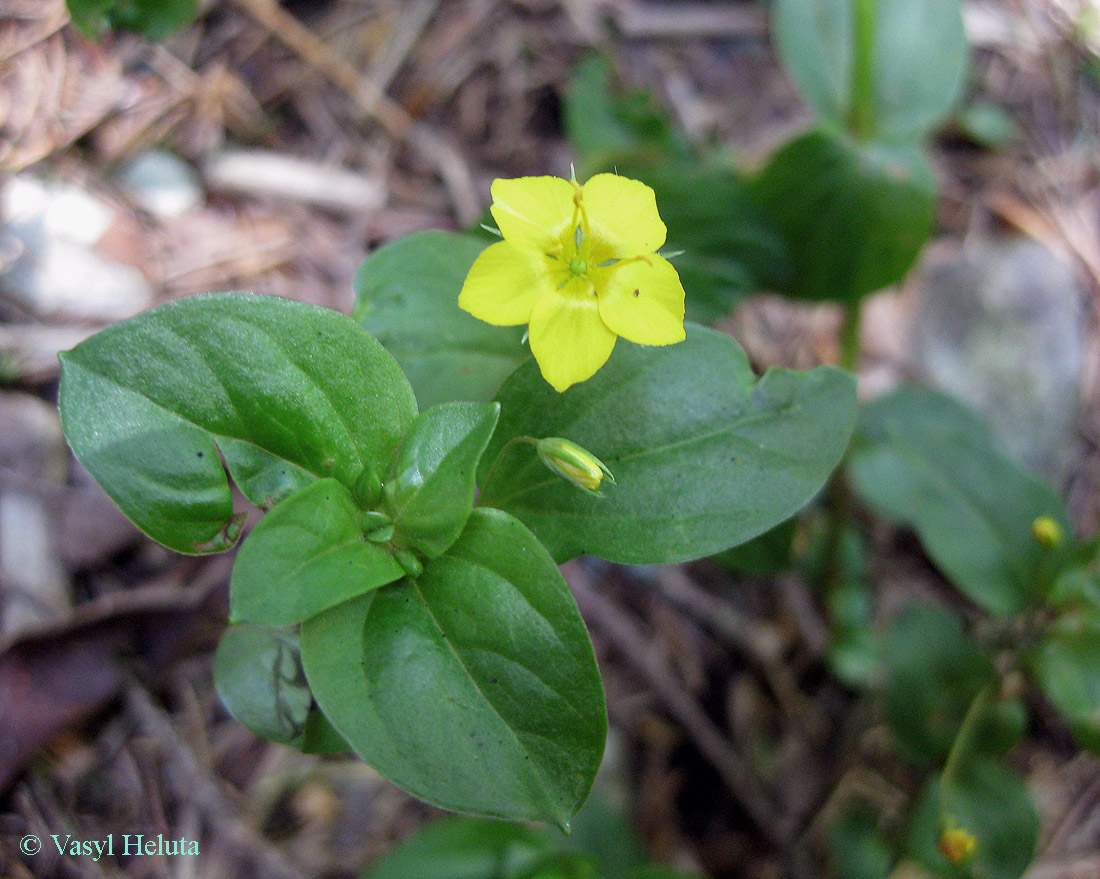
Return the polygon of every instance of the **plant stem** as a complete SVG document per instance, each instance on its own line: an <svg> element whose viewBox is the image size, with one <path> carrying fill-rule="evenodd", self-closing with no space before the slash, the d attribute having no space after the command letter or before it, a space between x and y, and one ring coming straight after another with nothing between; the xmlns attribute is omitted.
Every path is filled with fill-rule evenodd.
<svg viewBox="0 0 1100 879"><path fill-rule="evenodd" d="M875 60L874 55L876 28L876 0L852 0L852 60L849 117L850 128L857 138L863 140L872 137L874 126L874 109L873 105Z"/></svg>
<svg viewBox="0 0 1100 879"><path fill-rule="evenodd" d="M840 337L839 366L848 371L858 375L860 353L860 344L862 309L862 300L858 300L853 304L844 304Z"/></svg>
<svg viewBox="0 0 1100 879"><path fill-rule="evenodd" d="M840 572L843 531L851 517L851 496L843 459L832 477L826 490L825 500L827 521L824 550L818 586L825 590L835 584ZM843 316L839 342L839 365L847 371L858 373L861 318L861 302L843 305Z"/></svg>
<svg viewBox="0 0 1100 879"><path fill-rule="evenodd" d="M978 722L983 715L988 704L996 692L997 684L987 684L974 697L961 724L950 749L940 779L939 788L940 810L944 811L947 795L962 763L962 758L971 742Z"/></svg>
<svg viewBox="0 0 1100 879"><path fill-rule="evenodd" d="M516 436L511 439L501 448L486 474L484 479L481 484L482 489L490 484L493 476L505 453L514 446L520 443L528 443L533 445L538 442L533 437L525 436Z"/></svg>

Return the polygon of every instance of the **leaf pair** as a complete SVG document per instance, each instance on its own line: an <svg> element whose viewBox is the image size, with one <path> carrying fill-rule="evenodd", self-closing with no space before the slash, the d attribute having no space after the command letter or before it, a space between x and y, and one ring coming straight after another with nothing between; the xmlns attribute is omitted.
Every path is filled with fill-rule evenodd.
<svg viewBox="0 0 1100 879"><path fill-rule="evenodd" d="M584 553L636 565L698 558L746 541L791 516L816 494L845 451L855 417L854 383L849 375L826 367L804 372L774 369L758 380L739 345L723 334L688 323L686 342L654 349L619 341L607 364L594 377L559 394L544 381L530 358L505 378L460 388L433 378L442 367L452 373L477 372L485 364L481 335L486 329L457 308L462 273L449 269L447 285L437 276L423 284L428 293L414 300L410 292L421 278L410 266L468 265L472 258L470 237L433 232L411 235L370 256L359 275L357 316L388 345L392 345L421 400L496 398L502 415L480 464L481 504L505 510L524 522L560 562ZM616 481L600 498L588 495L546 470L529 444L508 444L519 437L563 437L587 449L611 469Z"/></svg>
<svg viewBox="0 0 1100 879"><path fill-rule="evenodd" d="M867 134L885 142L913 142L925 136L950 110L963 87L967 64L967 46L959 0L777 0L772 11L775 40L784 64L804 98L829 128L844 128L861 118L866 119Z"/></svg>
<svg viewBox="0 0 1100 879"><path fill-rule="evenodd" d="M358 325L331 312L279 299L221 294L170 304L100 333L64 356L61 403L64 430L78 457L128 515L152 537L183 552L207 552L230 547L237 526L226 468L248 499L270 510L240 548L231 583L231 615L245 626L230 628L217 661L219 692L240 719L261 733L315 751L349 744L384 775L431 802L462 811L567 822L588 791L600 758L606 724L599 679L586 632L555 562L588 552L625 562L662 562L701 556L748 539L787 518L817 492L845 449L855 414L853 381L837 370L773 371L757 382L736 342L712 331L691 326L686 343L655 350L623 343L598 377L557 396L525 362L505 384L495 402L448 401L417 416L411 389L394 360ZM604 498L590 497L546 470L528 446L505 453L490 479L490 462L517 436L567 436L601 457L617 476ZM411 370L435 361L421 301L407 325L393 300L392 332L419 341L406 351ZM469 335L443 343L455 369L470 366ZM427 236L439 255L462 237ZM483 503L502 509L472 509L479 465ZM452 299L429 299L439 308L456 308ZM424 370L417 389L432 387Z"/></svg>
<svg viewBox="0 0 1100 879"><path fill-rule="evenodd" d="M280 503L257 524L241 548L234 565L231 586L231 621L268 625L295 624L351 598L406 576L404 561L410 551L431 559L440 555L459 538L473 507L475 468L495 426L499 410L497 404L451 403L430 409L416 420L396 451L386 479L386 511L365 516L351 490L333 478L317 480ZM364 539L364 529L384 532L379 540ZM381 504L381 492L366 501Z"/></svg>
<svg viewBox="0 0 1100 879"><path fill-rule="evenodd" d="M185 554L219 551L233 544L234 513L228 478L217 453L217 443L239 485L259 503L314 479L331 478L350 491L367 469L388 461L417 416L412 390L392 357L368 334L335 312L272 297L212 294L165 306L104 330L62 356L62 380L59 403L63 430L77 457L127 516L158 542Z"/></svg>
<svg viewBox="0 0 1100 879"><path fill-rule="evenodd" d="M964 406L939 392L908 387L876 400L864 409L850 455L849 471L854 488L866 502L887 517L915 527L929 556L958 588L987 611L1004 616L1018 613L1041 602L1067 555L1066 546L1044 547L1032 535L1035 520L1048 517L1067 538L1073 532L1064 505L1054 490L1000 453L987 426Z"/></svg>
<svg viewBox="0 0 1100 879"><path fill-rule="evenodd" d="M236 522L226 469L252 501L271 508L241 546L231 581L231 614L246 625L230 626L216 659L219 692L241 721L263 735L315 751L349 744L384 775L431 802L458 810L567 823L588 792L602 753L607 719L594 656L576 606L550 556L524 526L502 511L473 510L476 467L499 417L497 403L447 403L417 416L411 389L394 360L360 326L332 312L271 297L222 294L175 302L104 331L63 356L61 407L64 430L76 454L128 516L158 541L185 552L207 552L230 547ZM301 622L301 634L280 627Z"/></svg>

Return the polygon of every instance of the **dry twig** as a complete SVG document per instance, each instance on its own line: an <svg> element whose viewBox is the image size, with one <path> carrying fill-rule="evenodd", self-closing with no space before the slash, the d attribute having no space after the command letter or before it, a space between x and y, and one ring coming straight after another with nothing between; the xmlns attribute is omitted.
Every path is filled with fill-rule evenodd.
<svg viewBox="0 0 1100 879"><path fill-rule="evenodd" d="M790 842L791 830L786 820L773 805L770 795L761 781L747 770L747 763L677 679L664 657L655 650L654 646L614 604L595 591L583 570L575 565L567 565L563 570L584 616L591 620L646 678L674 717L679 721L700 752L718 772L729 789L750 815L758 830L777 848L784 849Z"/></svg>
<svg viewBox="0 0 1100 879"><path fill-rule="evenodd" d="M218 786L210 772L200 764L193 751L177 732L173 721L154 703L145 689L134 683L126 694L127 709L145 731L157 740L163 751L170 782L175 787L178 798L191 804L210 825L217 827L221 837L226 840L242 855L254 861L261 868L261 875L275 879L305 879L305 874L293 867L246 823L242 819L238 808Z"/></svg>
<svg viewBox="0 0 1100 879"><path fill-rule="evenodd" d="M469 168L456 149L428 126L415 120L398 104L388 97L374 80L363 76L346 60L334 52L310 30L271 0L234 0L258 22L308 64L346 92L365 115L376 120L391 137L407 143L421 154L438 172L448 191L459 223L466 226L480 214L481 207Z"/></svg>

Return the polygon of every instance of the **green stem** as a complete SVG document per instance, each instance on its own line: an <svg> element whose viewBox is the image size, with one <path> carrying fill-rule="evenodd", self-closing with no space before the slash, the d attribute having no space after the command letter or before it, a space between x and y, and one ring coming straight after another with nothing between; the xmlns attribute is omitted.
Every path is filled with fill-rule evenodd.
<svg viewBox="0 0 1100 879"><path fill-rule="evenodd" d="M872 136L874 127L874 109L873 105L875 60L874 55L876 28L876 10L877 0L852 0L852 24L853 28L851 82L849 117L850 128L858 139L867 139Z"/></svg>
<svg viewBox="0 0 1100 879"><path fill-rule="evenodd" d="M538 444L535 438L527 436L516 436L511 439L501 448L486 474L485 478L481 484L482 488L491 484L492 477L506 452L512 447L520 443Z"/></svg>
<svg viewBox="0 0 1100 879"><path fill-rule="evenodd" d="M840 360L839 365L844 369L853 373L858 374L860 354L860 343L862 311L862 301L858 300L853 304L843 306L843 320L840 332Z"/></svg>
<svg viewBox="0 0 1100 879"><path fill-rule="evenodd" d="M826 531L819 585L823 591L835 585L840 573L843 532L851 517L851 495L843 460L830 480L825 496L826 514ZM857 301L854 305L843 305L843 319L839 341L840 348L839 365L850 372L857 373L859 364L859 347L861 320L861 304Z"/></svg>
<svg viewBox="0 0 1100 879"><path fill-rule="evenodd" d="M841 561L844 530L851 517L851 496L843 463L834 473L828 485L825 498L826 524L825 542L818 584L820 593L826 594L837 585L841 574Z"/></svg>
<svg viewBox="0 0 1100 879"><path fill-rule="evenodd" d="M942 813L947 801L947 795L958 773L964 756L973 738L974 732L990 701L995 695L999 687L999 684L988 684L977 693L971 703L955 737L947 757L940 779L939 788L940 808Z"/></svg>

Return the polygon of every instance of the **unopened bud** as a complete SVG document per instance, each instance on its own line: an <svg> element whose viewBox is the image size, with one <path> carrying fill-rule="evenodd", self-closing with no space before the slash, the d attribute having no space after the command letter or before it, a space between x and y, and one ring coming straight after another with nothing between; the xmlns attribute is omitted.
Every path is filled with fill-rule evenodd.
<svg viewBox="0 0 1100 879"><path fill-rule="evenodd" d="M352 495L358 505L363 508L371 508L381 500L382 490L381 481L373 468L367 465L356 481L352 489Z"/></svg>
<svg viewBox="0 0 1100 879"><path fill-rule="evenodd" d="M975 837L963 828L953 827L942 832L937 842L939 849L946 859L953 864L960 864L967 860L973 853L977 845L977 841Z"/></svg>
<svg viewBox="0 0 1100 879"><path fill-rule="evenodd" d="M423 572L423 566L419 559L411 550L405 549L397 549L392 553L395 559L405 572L408 577L415 579L419 577Z"/></svg>
<svg viewBox="0 0 1100 879"><path fill-rule="evenodd" d="M379 543L384 543L393 537L395 529L391 517L380 511L369 510L360 513L360 526L368 541Z"/></svg>
<svg viewBox="0 0 1100 879"><path fill-rule="evenodd" d="M594 455L572 441L558 437L550 437L538 440L535 444L537 453L541 461L553 472L587 492L597 494L605 476L612 485L616 482L608 468Z"/></svg>
<svg viewBox="0 0 1100 879"><path fill-rule="evenodd" d="M1032 524L1032 538L1045 549L1052 550L1058 549L1062 544L1064 537L1062 528L1054 518L1044 515L1036 518Z"/></svg>

